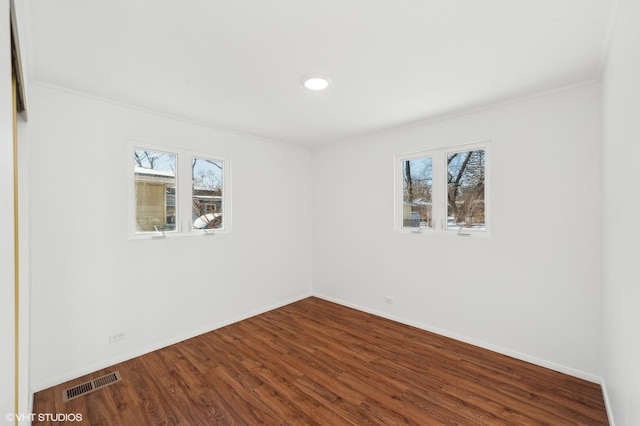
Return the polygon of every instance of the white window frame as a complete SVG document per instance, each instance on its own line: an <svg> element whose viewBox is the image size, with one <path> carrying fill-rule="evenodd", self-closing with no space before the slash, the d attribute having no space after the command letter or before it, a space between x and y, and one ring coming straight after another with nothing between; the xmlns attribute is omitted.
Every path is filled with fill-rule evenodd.
<svg viewBox="0 0 640 426"><path fill-rule="evenodd" d="M490 141L477 142L450 146L403 154L396 155L394 159L394 230L399 233L432 235L471 236L488 236L490 231L490 170ZM484 202L485 228L480 230L467 228L457 229L448 229L447 224L447 154L470 151L485 150ZM425 157L432 157L432 207L433 227L404 227L403 206L404 202L403 191L403 161L416 159Z"/></svg>
<svg viewBox="0 0 640 426"><path fill-rule="evenodd" d="M127 151L126 162L128 194L128 233L129 239L163 239L193 236L212 236L218 234L230 233L232 228L231 183L231 162L229 158L209 152L195 151L181 148L134 141L130 141ZM169 153L177 155L176 190L176 229L171 231L162 231L140 232L136 230L136 212L135 171L132 161L136 149ZM223 219L221 228L209 229L192 229L192 186L191 167L193 158L214 160L223 164L222 175L222 203L221 210Z"/></svg>

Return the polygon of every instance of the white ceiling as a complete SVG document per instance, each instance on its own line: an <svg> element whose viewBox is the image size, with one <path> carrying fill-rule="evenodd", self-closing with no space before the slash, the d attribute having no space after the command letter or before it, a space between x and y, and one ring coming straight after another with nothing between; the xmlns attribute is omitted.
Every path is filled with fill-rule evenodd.
<svg viewBox="0 0 640 426"><path fill-rule="evenodd" d="M227 129L266 138L310 147L351 139L420 121L530 94L599 79L616 0L162 0L31 0L26 6L27 47L32 80ZM317 93L306 91L299 82L303 75L320 72L333 79L328 91Z"/></svg>

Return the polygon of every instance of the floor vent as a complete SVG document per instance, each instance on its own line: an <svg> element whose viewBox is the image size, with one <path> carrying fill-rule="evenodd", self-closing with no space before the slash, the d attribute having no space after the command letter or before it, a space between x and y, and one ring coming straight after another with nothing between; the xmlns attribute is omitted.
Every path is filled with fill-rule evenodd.
<svg viewBox="0 0 640 426"><path fill-rule="evenodd" d="M85 395L108 385L121 381L120 375L118 371L106 375L81 384L67 389L63 391L63 402L65 402L83 395Z"/></svg>

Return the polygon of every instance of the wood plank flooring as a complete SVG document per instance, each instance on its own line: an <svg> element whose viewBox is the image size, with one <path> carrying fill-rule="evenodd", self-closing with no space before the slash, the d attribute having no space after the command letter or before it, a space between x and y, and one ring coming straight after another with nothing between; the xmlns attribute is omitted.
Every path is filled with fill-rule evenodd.
<svg viewBox="0 0 640 426"><path fill-rule="evenodd" d="M131 360L37 393L34 402L35 424L140 425L158 424L177 425L205 425L216 424L239 425L365 425L411 424L416 425L603 425L608 424L601 389L598 385L405 325L400 324L312 297ZM62 390L115 370L119 370L122 381L67 402L62 402ZM38 422L37 413L81 413L84 422Z"/></svg>

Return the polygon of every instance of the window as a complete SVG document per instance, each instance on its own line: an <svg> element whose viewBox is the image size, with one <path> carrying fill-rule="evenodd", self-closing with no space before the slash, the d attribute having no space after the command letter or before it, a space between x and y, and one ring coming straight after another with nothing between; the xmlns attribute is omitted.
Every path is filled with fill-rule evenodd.
<svg viewBox="0 0 640 426"><path fill-rule="evenodd" d="M421 152L396 157L396 229L420 232L424 230L437 231L456 231L457 234L466 236L479 232L487 231L487 222L486 187L487 183L486 170L488 143L483 143Z"/></svg>
<svg viewBox="0 0 640 426"><path fill-rule="evenodd" d="M217 229L222 228L223 220L222 212L223 194L223 162L219 160L215 160L204 158L193 157L191 161L192 179L192 229Z"/></svg>
<svg viewBox="0 0 640 426"><path fill-rule="evenodd" d="M183 235L213 235L212 231L230 231L229 178L229 161L220 157L196 154L182 149L166 149L154 147L132 147L133 166L132 181L130 217L130 236L160 238Z"/></svg>
<svg viewBox="0 0 640 426"><path fill-rule="evenodd" d="M475 150L447 153L447 229L458 229L464 228L486 230L485 215L485 180L486 152L484 148Z"/></svg>
<svg viewBox="0 0 640 426"><path fill-rule="evenodd" d="M422 227L433 228L432 203L433 169L433 161L432 157L418 157L420 158L407 159L402 162L403 186L403 227Z"/></svg>
<svg viewBox="0 0 640 426"><path fill-rule="evenodd" d="M176 219L176 186L177 154L159 151L140 149L134 149L135 189L135 232L168 231L175 231Z"/></svg>

